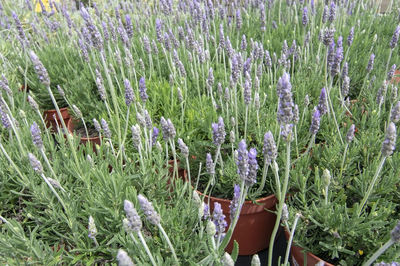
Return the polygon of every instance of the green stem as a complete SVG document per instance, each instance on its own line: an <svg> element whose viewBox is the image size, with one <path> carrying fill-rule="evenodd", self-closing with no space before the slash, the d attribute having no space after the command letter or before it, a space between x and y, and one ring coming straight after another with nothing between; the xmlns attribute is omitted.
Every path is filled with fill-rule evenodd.
<svg viewBox="0 0 400 266"><path fill-rule="evenodd" d="M161 225L162 224L158 224L158 227L165 239L169 247L170 248L174 258L177 264L175 265L179 265L180 264L176 255L175 251L171 242L168 236Z"/></svg>
<svg viewBox="0 0 400 266"><path fill-rule="evenodd" d="M290 165L290 142L289 140L286 144L286 160L285 175L284 182L279 200L278 208L275 226L271 235L268 254L268 266L272 266L272 264L273 248L277 232L279 228L282 214L283 204L285 200L286 193L289 179Z"/></svg>
<svg viewBox="0 0 400 266"><path fill-rule="evenodd" d="M153 266L157 266L157 263L156 263L152 254L148 247L144 238L141 232L139 232L141 231L137 232L140 240L150 260Z"/></svg>
<svg viewBox="0 0 400 266"><path fill-rule="evenodd" d="M380 248L374 253L368 261L363 264L363 266L369 266L382 254L391 246L395 243L392 239L390 239Z"/></svg>
<svg viewBox="0 0 400 266"><path fill-rule="evenodd" d="M295 219L293 223L293 226L290 232L290 236L288 241L287 246L285 257L285 260L283 265L288 265L288 260L291 247L293 239L293 238L297 224L298 221L300 217L300 214L296 214Z"/></svg>
<svg viewBox="0 0 400 266"><path fill-rule="evenodd" d="M379 175L382 169L386 159L386 156L383 156L379 165L376 171L372 181L369 186L367 191L362 200L361 203L358 208L357 212L357 216L361 216L360 215L371 193Z"/></svg>

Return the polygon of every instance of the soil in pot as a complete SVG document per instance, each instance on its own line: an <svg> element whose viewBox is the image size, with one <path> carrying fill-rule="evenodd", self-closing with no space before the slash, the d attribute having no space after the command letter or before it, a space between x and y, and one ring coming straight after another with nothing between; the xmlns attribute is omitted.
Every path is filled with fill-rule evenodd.
<svg viewBox="0 0 400 266"><path fill-rule="evenodd" d="M292 242L291 251L290 249L293 265L306 266L313 266L317 264L321 261L325 263L322 265L328 266L332 266L334 265L324 261L310 252L305 251L304 249L300 247L295 245ZM285 228L285 236L288 241L290 235L289 233Z"/></svg>
<svg viewBox="0 0 400 266"><path fill-rule="evenodd" d="M264 249L268 248L271 235L276 221L275 209L277 199L274 194L266 197L258 199L255 204L251 201L246 201L242 207L239 218L231 239L226 249L227 253L231 253L233 248L233 240L237 241L239 245L239 255L253 255ZM224 214L226 215L226 219L229 228L230 220L229 214L230 210L229 207L231 200L224 199L213 197L205 196L204 200L210 207L210 214L213 211L215 202L220 203ZM198 192L200 195L204 195L202 193Z"/></svg>

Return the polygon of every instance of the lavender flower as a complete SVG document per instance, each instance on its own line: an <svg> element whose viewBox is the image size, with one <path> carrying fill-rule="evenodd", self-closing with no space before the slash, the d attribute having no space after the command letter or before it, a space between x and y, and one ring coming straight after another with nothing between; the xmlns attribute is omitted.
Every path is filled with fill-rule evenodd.
<svg viewBox="0 0 400 266"><path fill-rule="evenodd" d="M328 19L328 14L329 10L327 5L325 5L324 8L322 18L322 23L326 23Z"/></svg>
<svg viewBox="0 0 400 266"><path fill-rule="evenodd" d="M148 96L146 92L147 88L146 90L145 80L143 76L139 81L139 91L141 99L143 102L144 104L148 98Z"/></svg>
<svg viewBox="0 0 400 266"><path fill-rule="evenodd" d="M36 173L41 174L43 173L43 168L40 162L32 153L28 153L28 157L32 168Z"/></svg>
<svg viewBox="0 0 400 266"><path fill-rule="evenodd" d="M138 150L140 149L141 138L140 133L141 135L140 126L137 124L131 127L132 136L132 139L134 147Z"/></svg>
<svg viewBox="0 0 400 266"><path fill-rule="evenodd" d="M233 199L232 199L229 207L230 209L230 217L231 221L233 220L237 209L239 208L239 203L241 191L240 190L240 185L236 184L234 186L234 194Z"/></svg>
<svg viewBox="0 0 400 266"><path fill-rule="evenodd" d="M7 129L11 129L11 122L7 114L7 111L6 111L4 106L0 106L0 113L2 125Z"/></svg>
<svg viewBox="0 0 400 266"><path fill-rule="evenodd" d="M212 157L210 153L207 153L206 156L206 169L209 174L214 175L215 173L215 165L212 159Z"/></svg>
<svg viewBox="0 0 400 266"><path fill-rule="evenodd" d="M242 19L240 10L239 8L236 12L236 26L239 31L242 26Z"/></svg>
<svg viewBox="0 0 400 266"><path fill-rule="evenodd" d="M382 148L381 151L383 156L386 157L390 156L393 152L395 148L397 134L396 136L396 127L394 123L392 122L391 121L386 131L386 135L385 139L382 144Z"/></svg>
<svg viewBox="0 0 400 266"><path fill-rule="evenodd" d="M374 61L375 57L376 56L372 53L369 60L367 67L367 69L366 67L368 73L372 71L373 69Z"/></svg>
<svg viewBox="0 0 400 266"><path fill-rule="evenodd" d="M320 118L321 118L319 110L316 107L315 109L312 118L310 129L310 133L313 135L316 135L319 129L320 125Z"/></svg>
<svg viewBox="0 0 400 266"><path fill-rule="evenodd" d="M277 91L279 98L279 103L277 117L278 122L282 125L283 124L290 124L293 118L293 109L294 105L292 97L291 89L290 76L288 73L284 72L282 76L282 77L279 78L277 85Z"/></svg>
<svg viewBox="0 0 400 266"><path fill-rule="evenodd" d="M319 104L318 102L317 108L321 116L327 113L328 112L327 97L325 88L322 88L319 99Z"/></svg>
<svg viewBox="0 0 400 266"><path fill-rule="evenodd" d="M207 84L210 89L212 87L214 83L214 80L213 69L211 68L210 67L208 76L207 80Z"/></svg>
<svg viewBox="0 0 400 266"><path fill-rule="evenodd" d="M331 22L333 22L336 16L336 6L333 0L331 3L331 4L329 12L329 16L328 20Z"/></svg>
<svg viewBox="0 0 400 266"><path fill-rule="evenodd" d="M400 220L391 232L391 237L392 241L396 243L399 242L400 242Z"/></svg>
<svg viewBox="0 0 400 266"><path fill-rule="evenodd" d="M23 47L24 47L29 44L24 31L22 27L22 25L17 15L13 10L12 12L12 16L16 25L16 28L18 32L19 36L19 40L20 40Z"/></svg>
<svg viewBox="0 0 400 266"><path fill-rule="evenodd" d="M252 99L251 94L251 82L249 78L246 78L244 86L243 96L245 105L248 106L251 102Z"/></svg>
<svg viewBox="0 0 400 266"><path fill-rule="evenodd" d="M127 224L127 228L129 231L138 232L142 229L142 223L141 219L136 210L132 202L128 200L124 200L124 211L125 211L128 223Z"/></svg>
<svg viewBox="0 0 400 266"><path fill-rule="evenodd" d="M343 78L342 89L341 91L344 98L345 97L349 94L350 81L350 78L347 76L346 76Z"/></svg>
<svg viewBox="0 0 400 266"><path fill-rule="evenodd" d="M387 74L387 80L390 81L392 80L396 69L396 64L393 64L391 68Z"/></svg>
<svg viewBox="0 0 400 266"><path fill-rule="evenodd" d="M129 15L126 15L125 18L125 29L129 38L132 38L133 36L133 30L132 23L131 19Z"/></svg>
<svg viewBox="0 0 400 266"><path fill-rule="evenodd" d="M126 79L124 80L125 90L125 101L127 106L129 106L134 100L135 102L135 98L131 84L128 79Z"/></svg>
<svg viewBox="0 0 400 266"><path fill-rule="evenodd" d="M400 33L400 25L398 26L397 26L395 31L393 35L389 45L391 49L394 49L397 45Z"/></svg>
<svg viewBox="0 0 400 266"><path fill-rule="evenodd" d="M94 220L92 216L89 216L88 227L88 237L94 240L96 239L97 234L97 230Z"/></svg>
<svg viewBox="0 0 400 266"><path fill-rule="evenodd" d="M135 265L129 256L124 250L120 249L119 248L117 256L118 264L120 266L133 266Z"/></svg>
<svg viewBox="0 0 400 266"><path fill-rule="evenodd" d="M8 81L4 75L3 74L0 80L0 88L1 88L8 94L6 95L12 96L13 94L11 89L10 89Z"/></svg>
<svg viewBox="0 0 400 266"><path fill-rule="evenodd" d="M255 184L256 183L257 171L259 167L256 157L257 157L257 152L255 148L251 148L248 153L248 157L249 169L248 175L245 181L245 185L247 186L251 186Z"/></svg>
<svg viewBox="0 0 400 266"><path fill-rule="evenodd" d="M40 81L44 86L49 87L50 85L50 79L48 73L46 69L40 60L37 56L33 51L30 51L29 54L31 60L34 66L35 71Z"/></svg>
<svg viewBox="0 0 400 266"><path fill-rule="evenodd" d="M398 101L392 110L390 118L391 122L396 123L400 120L400 101Z"/></svg>
<svg viewBox="0 0 400 266"><path fill-rule="evenodd" d="M226 216L223 213L221 206L221 204L217 202L214 203L214 208L213 215L212 219L216 227L216 230L217 234L224 235L225 230L227 226L227 223L225 219Z"/></svg>
<svg viewBox="0 0 400 266"><path fill-rule="evenodd" d="M304 7L303 9L302 22L303 26L306 26L308 23L308 11L307 7Z"/></svg>
<svg viewBox="0 0 400 266"><path fill-rule="evenodd" d="M214 145L218 146L223 144L225 140L225 137L226 135L224 122L222 117L219 117L218 119L218 123L212 123L213 137L213 141Z"/></svg>
<svg viewBox="0 0 400 266"><path fill-rule="evenodd" d="M29 95L27 97L28 102L33 109L38 111L39 109L39 107L36 101Z"/></svg>
<svg viewBox="0 0 400 266"><path fill-rule="evenodd" d="M354 27L352 27L350 31L348 36L347 41L348 46L351 46L354 39Z"/></svg>
<svg viewBox="0 0 400 266"><path fill-rule="evenodd" d="M188 158L189 154L189 150L187 146L180 137L179 139L178 137L178 144L182 154L185 158Z"/></svg>
<svg viewBox="0 0 400 266"><path fill-rule="evenodd" d="M247 44L246 37L243 33L241 43L241 49L242 51L246 51L247 47Z"/></svg>
<svg viewBox="0 0 400 266"><path fill-rule="evenodd" d="M244 139L239 142L238 154L237 159L236 165L237 163L237 171L239 175L240 178L246 182L247 179L249 174L249 158L247 149L247 145Z"/></svg>
<svg viewBox="0 0 400 266"><path fill-rule="evenodd" d="M159 215L155 210L151 202L148 201L143 195L139 194L138 196L138 200L142 210L143 211L145 215L147 220L151 223L155 225L159 225L161 219Z"/></svg>
<svg viewBox="0 0 400 266"><path fill-rule="evenodd" d="M99 135L100 133L101 135L101 128L100 123L96 120L98 119L93 118L93 124L95 128Z"/></svg>
<svg viewBox="0 0 400 266"><path fill-rule="evenodd" d="M334 28L325 28L323 32L322 40L325 46L329 46L333 41L335 30Z"/></svg>
<svg viewBox="0 0 400 266"><path fill-rule="evenodd" d="M107 120L101 119L101 126L104 132L105 137L109 139L111 139L111 132L109 128L108 123L105 121Z"/></svg>
<svg viewBox="0 0 400 266"><path fill-rule="evenodd" d="M352 142L353 138L354 139L355 130L355 126L356 125L352 124L349 129L346 135L346 140L348 143Z"/></svg>
<svg viewBox="0 0 400 266"><path fill-rule="evenodd" d="M159 133L159 129L157 127L153 127L152 138L151 143L153 147L157 141L157 140Z"/></svg>
<svg viewBox="0 0 400 266"><path fill-rule="evenodd" d="M41 133L40 129L36 123L37 122L33 122L33 123L30 129L32 138L32 140L35 146L39 149L43 149L43 142L41 137Z"/></svg>
<svg viewBox="0 0 400 266"><path fill-rule="evenodd" d="M272 161L276 160L277 156L277 148L272 134L271 131L268 131L264 136L264 140L263 151L264 159L268 165L271 164Z"/></svg>
<svg viewBox="0 0 400 266"><path fill-rule="evenodd" d="M348 76L348 62L345 62L343 65L342 73L342 77Z"/></svg>
<svg viewBox="0 0 400 266"><path fill-rule="evenodd" d="M106 100L106 92L103 84L103 80L100 72L96 67L95 71L96 77L96 81L95 79L96 84L101 100L104 101Z"/></svg>

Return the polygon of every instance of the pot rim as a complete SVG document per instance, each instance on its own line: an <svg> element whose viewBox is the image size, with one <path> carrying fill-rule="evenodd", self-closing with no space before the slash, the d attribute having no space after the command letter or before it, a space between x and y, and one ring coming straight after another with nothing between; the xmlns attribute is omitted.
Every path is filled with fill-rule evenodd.
<svg viewBox="0 0 400 266"><path fill-rule="evenodd" d="M221 201L227 203L229 203L233 200L229 199L226 199L210 196L203 193L197 190L196 189L197 193L198 193L203 196L204 194L204 196L213 200ZM265 197L260 198L256 200L255 201L255 202L260 203L276 198L275 194L272 194ZM253 201L249 200L247 200L243 203L246 204L253 204Z"/></svg>

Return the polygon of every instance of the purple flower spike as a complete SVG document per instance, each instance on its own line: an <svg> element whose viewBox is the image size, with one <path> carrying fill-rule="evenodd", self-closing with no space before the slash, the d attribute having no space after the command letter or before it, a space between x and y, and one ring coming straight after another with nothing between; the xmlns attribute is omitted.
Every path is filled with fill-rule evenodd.
<svg viewBox="0 0 400 266"><path fill-rule="evenodd" d="M266 163L269 164L277 158L277 148L272 134L271 131L268 131L264 136L264 141L263 150L264 160L266 160Z"/></svg>
<svg viewBox="0 0 400 266"><path fill-rule="evenodd" d="M125 79L124 81L125 89L125 101L127 106L129 106L135 99L135 98L132 87L131 86L131 82L130 84L129 80Z"/></svg>
<svg viewBox="0 0 400 266"><path fill-rule="evenodd" d="M127 225L129 230L134 232L138 232L140 231L142 227L142 223L141 219L136 210L132 202L128 200L124 200L124 211L125 211L128 222Z"/></svg>
<svg viewBox="0 0 400 266"><path fill-rule="evenodd" d="M101 119L101 125L104 132L104 134L106 138L111 139L111 132L109 128L108 123L105 121L107 120Z"/></svg>
<svg viewBox="0 0 400 266"><path fill-rule="evenodd" d="M353 138L354 139L355 130L355 126L356 125L352 124L349 129L346 136L346 140L348 143L352 142Z"/></svg>
<svg viewBox="0 0 400 266"><path fill-rule="evenodd" d="M320 111L316 108L313 114L310 128L310 132L312 135L316 135L319 129L320 125L320 120L321 116L320 115Z"/></svg>
<svg viewBox="0 0 400 266"><path fill-rule="evenodd" d="M400 33L400 25L398 26L397 26L395 31L393 35L389 45L391 49L394 49L397 45Z"/></svg>
<svg viewBox="0 0 400 266"><path fill-rule="evenodd" d="M335 20L336 14L336 6L333 0L331 3L331 4L329 12L329 16L328 20L331 22L333 22Z"/></svg>
<svg viewBox="0 0 400 266"><path fill-rule="evenodd" d="M32 153L28 153L28 157L32 168L36 173L41 174L43 173L43 168L40 162Z"/></svg>
<svg viewBox="0 0 400 266"><path fill-rule="evenodd" d="M152 138L151 143L153 147L157 141L157 140L159 133L159 129L157 127L153 127Z"/></svg>
<svg viewBox="0 0 400 266"><path fill-rule="evenodd" d="M321 116L327 113L328 111L327 99L326 90L325 88L322 88L319 99L319 104L318 102L317 108Z"/></svg>
<svg viewBox="0 0 400 266"><path fill-rule="evenodd" d="M139 91L141 99L144 102L142 103L146 103L146 101L148 98L148 96L146 92L147 91L144 77L142 77L139 82Z"/></svg>
<svg viewBox="0 0 400 266"><path fill-rule="evenodd" d="M225 230L227 226L227 223L225 219L226 216L223 213L221 206L221 204L217 202L214 203L214 208L213 215L212 219L216 227L216 231L218 235L224 235Z"/></svg>
<svg viewBox="0 0 400 266"><path fill-rule="evenodd" d="M189 154L189 149L182 139L180 138L178 138L178 144L182 154L185 158L188 158Z"/></svg>
<svg viewBox="0 0 400 266"><path fill-rule="evenodd" d="M307 7L304 7L303 12L302 18L302 22L303 26L306 26L308 23L308 11Z"/></svg>
<svg viewBox="0 0 400 266"><path fill-rule="evenodd" d="M251 82L249 78L246 78L244 86L243 96L244 98L244 102L246 106L250 106L248 105L250 104L252 99L251 94L252 94L251 89ZM246 73L248 73L247 71Z"/></svg>
<svg viewBox="0 0 400 266"><path fill-rule="evenodd" d="M387 129L386 134L385 140L383 142L381 151L383 156L385 157L390 156L393 152L395 148L397 134L396 136L396 127L394 123L392 122L391 121Z"/></svg>
<svg viewBox="0 0 400 266"><path fill-rule="evenodd" d="M138 196L138 200L141 208L145 215L147 220L151 223L155 225L159 225L161 219L159 215L155 210L151 202L148 201L147 198L140 194Z"/></svg>
<svg viewBox="0 0 400 266"><path fill-rule="evenodd" d="M245 185L250 186L254 185L256 183L257 171L259 167L256 157L257 157L257 152L255 148L251 148L248 153L249 163L249 173L245 182Z"/></svg>
<svg viewBox="0 0 400 266"><path fill-rule="evenodd" d="M350 31L348 36L347 41L348 46L351 46L354 38L354 27L352 27Z"/></svg>
<svg viewBox="0 0 400 266"><path fill-rule="evenodd" d="M230 209L230 217L231 221L233 220L236 212L239 206L240 194L240 186L237 184L235 184L234 187L234 194L233 199L232 199L229 207Z"/></svg>
<svg viewBox="0 0 400 266"><path fill-rule="evenodd" d="M218 122L219 123L212 123L213 137L213 141L214 145L218 146L223 144L224 143L226 134L225 129L224 122L222 117L219 117Z"/></svg>
<svg viewBox="0 0 400 266"><path fill-rule="evenodd" d="M395 65L397 64L393 64L391 68L387 74L387 80L390 81L392 80L397 66Z"/></svg>
<svg viewBox="0 0 400 266"><path fill-rule="evenodd" d="M30 51L29 54L31 60L34 66L35 71L41 83L47 87L50 86L50 79L48 73L46 69L40 60L37 56L33 51Z"/></svg>
<svg viewBox="0 0 400 266"><path fill-rule="evenodd" d="M247 149L247 145L244 139L239 142L238 154L237 159L236 165L237 163L237 174L238 172L240 178L246 182L249 172L249 158Z"/></svg>
<svg viewBox="0 0 400 266"><path fill-rule="evenodd" d="M390 119L393 123L397 123L400 119L400 102L399 100L393 108L391 114Z"/></svg>
<svg viewBox="0 0 400 266"><path fill-rule="evenodd" d="M283 76L279 78L277 86L277 91L279 98L279 103L277 117L278 122L282 125L283 124L290 124L293 118L293 111L294 105L292 97L290 78L290 75L284 71Z"/></svg>
<svg viewBox="0 0 400 266"><path fill-rule="evenodd" d="M215 173L215 165L213 161L212 157L210 153L207 153L206 158L206 169L209 174L214 175Z"/></svg>
<svg viewBox="0 0 400 266"><path fill-rule="evenodd" d="M243 34L241 42L241 50L244 51L247 49L247 45L246 36Z"/></svg>
<svg viewBox="0 0 400 266"><path fill-rule="evenodd" d="M36 123L37 122L33 122L33 123L30 129L31 131L32 140L35 146L39 149L43 149L43 142L41 137L41 133L40 129Z"/></svg>
<svg viewBox="0 0 400 266"><path fill-rule="evenodd" d="M375 55L372 53L369 60L367 67L367 71L368 73L372 71L373 70L374 60L375 59Z"/></svg>

